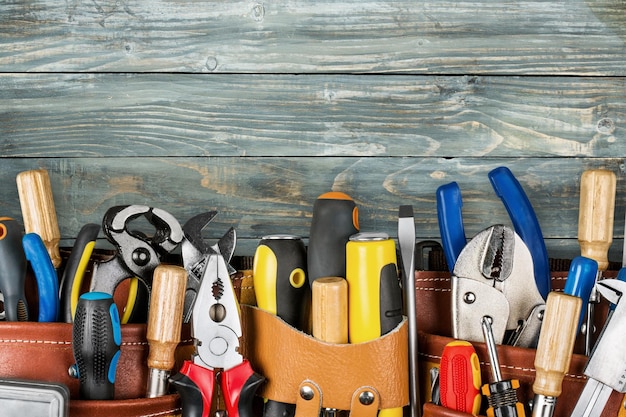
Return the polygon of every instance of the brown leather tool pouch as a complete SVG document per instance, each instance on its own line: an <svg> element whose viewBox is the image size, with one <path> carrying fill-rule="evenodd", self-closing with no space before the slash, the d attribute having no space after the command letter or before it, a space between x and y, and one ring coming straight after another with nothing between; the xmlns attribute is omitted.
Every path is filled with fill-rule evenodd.
<svg viewBox="0 0 626 417"><path fill-rule="evenodd" d="M408 377L407 324L406 319L393 331L373 341L356 344L329 344L297 330L271 314L249 305L242 305L242 319L244 335L243 350L244 356L248 357L257 371L266 377L267 381L258 394L272 400L296 405L296 417L318 417L322 408L349 410L352 417L376 417L379 409L402 407L408 404ZM366 405L360 401L362 392L370 396L372 402ZM309 392L310 397L300 393Z"/></svg>
<svg viewBox="0 0 626 417"><path fill-rule="evenodd" d="M451 340L451 299L450 274L445 272L417 271L416 276L417 315L419 332L420 392L424 404L423 417L442 417L465 416L466 414L435 405L431 401L431 385L430 370L439 366L442 352L445 345ZM524 404L528 404L534 397L532 386L535 376L534 362L536 350L532 349L497 345L503 379L519 379L520 387L517 391L519 400ZM558 397L554 417L569 417L586 382L583 372L588 358L583 353L584 339L579 336L569 370L564 378L562 395ZM492 382L489 357L484 343L473 342L481 364L482 383ZM614 391L605 407L603 416L616 416L626 414L623 407L624 395ZM552 277L552 290L562 291L568 272L553 272ZM598 319L596 325L600 330L608 309L607 303L603 302L596 307ZM604 277L615 277L615 271L606 271ZM484 398L481 414L484 414L487 402Z"/></svg>
<svg viewBox="0 0 626 417"><path fill-rule="evenodd" d="M115 398L111 400L79 400L79 380L69 376L68 368L75 363L72 348L72 324L65 323L9 322L0 322L0 377L59 383L63 383L69 388L70 394L69 412L71 417L121 417L176 416L181 414L180 398L176 393L156 398L145 398L148 374L147 360L149 348L146 338L146 324L121 324L122 336L121 353L117 368L115 386ZM177 352L177 364L172 372L176 372L183 360L188 359L193 351L193 345L189 325L183 325L181 340ZM99 251L92 256L91 263L107 257L108 253ZM27 297L30 305L36 306L36 298L29 298L27 288Z"/></svg>

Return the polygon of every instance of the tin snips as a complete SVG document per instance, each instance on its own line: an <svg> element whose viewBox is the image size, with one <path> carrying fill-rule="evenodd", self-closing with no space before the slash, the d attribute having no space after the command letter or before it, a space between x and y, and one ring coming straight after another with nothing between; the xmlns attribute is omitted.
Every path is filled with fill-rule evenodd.
<svg viewBox="0 0 626 417"><path fill-rule="evenodd" d="M239 339L242 334L239 305L233 287L226 261L220 253L207 254L206 264L192 312L191 321L191 329L195 344L195 353L191 360L184 361L179 373L170 378L170 382L181 396L183 417L208 417L211 407L215 384L220 384L228 417L252 417L252 403L256 391L265 378L254 372L248 360L239 353Z"/></svg>
<svg viewBox="0 0 626 417"><path fill-rule="evenodd" d="M491 317L494 337L497 344L507 344L525 347L536 347L541 327L541 321L545 307L545 302L537 288L533 272L533 259L527 246L515 231L505 225L494 225L478 233L462 250L454 266L452 277L452 297L453 337L460 339L479 342L483 340L481 321L484 316Z"/></svg>

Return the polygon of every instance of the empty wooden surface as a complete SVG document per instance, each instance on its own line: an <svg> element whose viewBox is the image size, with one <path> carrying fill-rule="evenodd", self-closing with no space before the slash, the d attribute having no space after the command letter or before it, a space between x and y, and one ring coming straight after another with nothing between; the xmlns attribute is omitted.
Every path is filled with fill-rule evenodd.
<svg viewBox="0 0 626 417"><path fill-rule="evenodd" d="M495 222L508 222L505 210L488 183L488 171L505 164L518 176L537 212L551 257L572 257L580 254L577 238L579 178L585 169L606 168L617 174L614 240L608 258L620 261L625 209L624 178L626 99L626 7L623 1L385 1L267 2L73 0L65 2L15 0L0 8L0 112L1 214L21 218L14 176L21 171L44 168L50 173L63 245L70 245L84 222L100 222L107 207L119 204L145 204L164 208L183 222L202 211L217 209L219 214L205 233L216 239L232 225L238 230L238 254L252 255L260 237L270 233L295 233L307 238L313 201L328 190L345 191L360 204L362 229L397 234L397 206L409 203L415 208L417 239L439 238L434 194L438 185L457 180L463 192L466 231L469 237Z"/></svg>

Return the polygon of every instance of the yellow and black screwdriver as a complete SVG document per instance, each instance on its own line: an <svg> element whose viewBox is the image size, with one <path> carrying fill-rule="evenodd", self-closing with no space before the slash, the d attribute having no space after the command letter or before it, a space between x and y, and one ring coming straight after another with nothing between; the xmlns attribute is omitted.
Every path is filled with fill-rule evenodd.
<svg viewBox="0 0 626 417"><path fill-rule="evenodd" d="M489 406L487 412L487 417L525 417L525 410L523 405L518 399L516 390L519 388L519 381L515 379L511 379L503 380L500 370L500 367L496 345L492 329L492 317L482 317L482 328L491 364L492 375L494 382L483 385L482 390L483 395L487 396Z"/></svg>
<svg viewBox="0 0 626 417"><path fill-rule="evenodd" d="M267 235L262 238L255 252L253 264L253 286L258 307L279 317L294 328L303 331L308 331L310 303L311 294L309 283L306 276L306 249L302 240L299 236L286 234ZM279 401L267 400L264 405L263 416L268 417L289 417L295 415L295 404L284 403Z"/></svg>
<svg viewBox="0 0 626 417"><path fill-rule="evenodd" d="M316 279L322 277L335 276L346 277L346 245L350 237L359 231L358 214L358 209L354 200L346 194L341 192L328 192L319 196L314 204L311 224L307 257L308 279L311 284Z"/></svg>
<svg viewBox="0 0 626 417"><path fill-rule="evenodd" d="M346 246L346 277L348 284L348 305L349 339L350 343L359 343L374 340L396 328L402 321L403 300L397 267L396 247L394 242L386 233L359 233L352 236ZM403 417L403 408L382 409L378 416L393 417Z"/></svg>

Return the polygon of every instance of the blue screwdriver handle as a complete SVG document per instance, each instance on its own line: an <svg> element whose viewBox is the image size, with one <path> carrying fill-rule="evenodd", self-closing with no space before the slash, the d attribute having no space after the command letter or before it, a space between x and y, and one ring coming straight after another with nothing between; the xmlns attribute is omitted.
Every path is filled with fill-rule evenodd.
<svg viewBox="0 0 626 417"><path fill-rule="evenodd" d="M598 270L598 263L593 259L581 256L577 256L572 260L563 292L569 295L581 298L582 304L578 328L579 330L586 317L586 310L589 299L595 283Z"/></svg>
<svg viewBox="0 0 626 417"><path fill-rule="evenodd" d="M507 167L499 167L489 172L488 176L496 193L503 203L511 219L515 230L530 250L533 260L535 280L539 292L545 300L551 289L551 277L548 256L542 232L534 210L527 196L519 182Z"/></svg>
<svg viewBox="0 0 626 417"><path fill-rule="evenodd" d="M438 187L436 192L437 210L437 214L443 250L449 270L452 272L457 259L467 242L463 224L462 213L462 200L460 188L456 182L452 182Z"/></svg>
<svg viewBox="0 0 626 417"><path fill-rule="evenodd" d="M26 258L30 263L34 273L37 282L39 303L38 322L56 322L58 317L59 307L58 289L59 287L57 274L45 245L43 241L39 235L35 233L26 233L21 240Z"/></svg>

